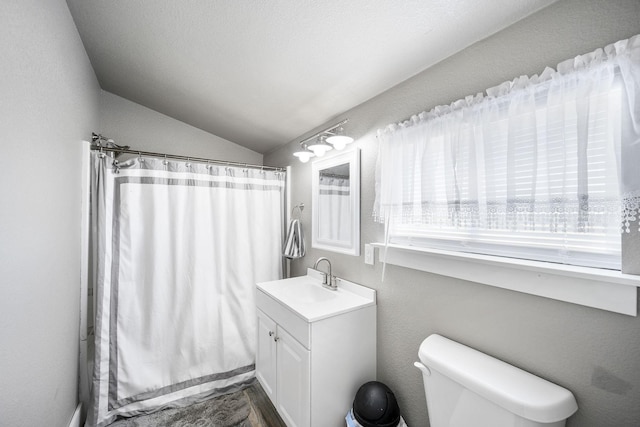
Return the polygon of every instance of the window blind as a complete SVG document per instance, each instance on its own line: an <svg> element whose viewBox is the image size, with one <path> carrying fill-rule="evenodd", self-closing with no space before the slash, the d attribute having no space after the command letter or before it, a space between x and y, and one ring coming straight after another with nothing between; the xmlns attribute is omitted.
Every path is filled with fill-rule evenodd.
<svg viewBox="0 0 640 427"><path fill-rule="evenodd" d="M639 185L634 178L625 180L622 164L632 165L640 156L631 146L639 142L637 116L639 44L638 37L560 64L557 71L548 68L541 76L522 77L488 90L486 97L476 95L413 117L379 132L375 217L386 224L390 243L422 246L545 261L620 269L620 247L621 209L627 206L625 216L637 214L629 200L637 202Z"/></svg>

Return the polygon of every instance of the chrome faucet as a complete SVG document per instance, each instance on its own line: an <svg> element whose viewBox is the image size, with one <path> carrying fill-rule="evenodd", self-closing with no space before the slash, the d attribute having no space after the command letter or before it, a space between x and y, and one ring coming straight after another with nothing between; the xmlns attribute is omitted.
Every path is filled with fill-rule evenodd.
<svg viewBox="0 0 640 427"><path fill-rule="evenodd" d="M332 275L332 268L329 259L325 257L321 257L315 262L314 266L314 270L318 270L318 266L321 261L326 261L328 265L329 269L328 273L320 272L323 276L323 281L322 285L327 288L333 290L337 290L336 277Z"/></svg>

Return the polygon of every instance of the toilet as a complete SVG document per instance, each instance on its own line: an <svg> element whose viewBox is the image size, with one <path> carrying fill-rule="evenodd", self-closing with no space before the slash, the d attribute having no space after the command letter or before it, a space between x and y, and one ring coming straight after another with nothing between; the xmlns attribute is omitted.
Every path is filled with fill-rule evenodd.
<svg viewBox="0 0 640 427"><path fill-rule="evenodd" d="M434 333L424 340L419 349L419 361L413 364L422 371L430 424L431 427L560 427L565 426L566 419L578 410L574 395L569 390L466 346Z"/></svg>

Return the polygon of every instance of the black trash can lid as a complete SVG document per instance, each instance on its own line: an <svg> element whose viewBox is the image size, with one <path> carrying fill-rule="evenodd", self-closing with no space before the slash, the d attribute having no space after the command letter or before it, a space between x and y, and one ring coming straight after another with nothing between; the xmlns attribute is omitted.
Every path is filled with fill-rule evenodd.
<svg viewBox="0 0 640 427"><path fill-rule="evenodd" d="M394 394L389 387L382 383L377 381L372 381L362 385L357 392L353 404L353 414L357 421L364 427L396 427L400 420L400 410Z"/></svg>

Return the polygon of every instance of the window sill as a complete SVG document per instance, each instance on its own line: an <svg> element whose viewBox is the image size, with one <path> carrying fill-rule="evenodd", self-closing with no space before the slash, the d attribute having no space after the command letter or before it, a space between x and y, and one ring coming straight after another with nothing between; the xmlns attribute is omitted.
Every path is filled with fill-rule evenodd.
<svg viewBox="0 0 640 427"><path fill-rule="evenodd" d="M614 312L632 316L637 316L637 287L640 287L640 276L625 274L617 271L492 256L396 245L388 245L386 252L386 262L390 264L502 288ZM379 250L379 260L384 263L385 255L385 244L373 243Z"/></svg>

